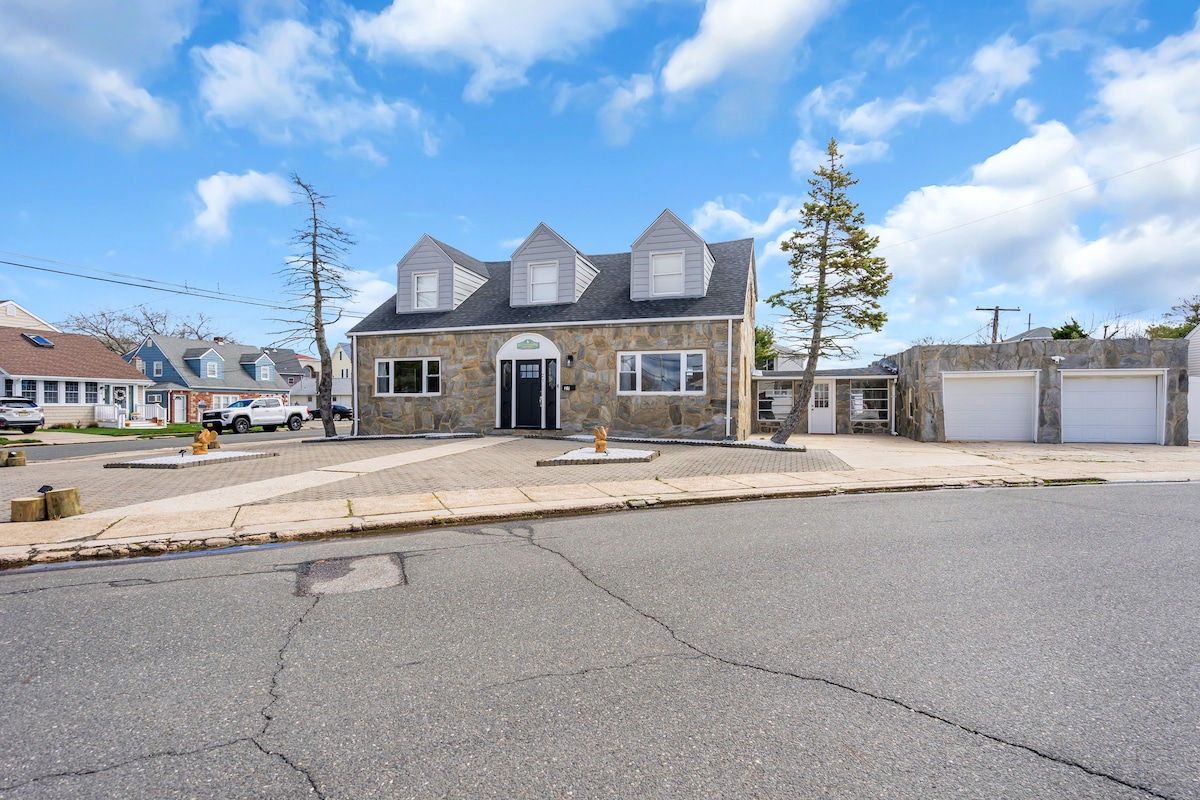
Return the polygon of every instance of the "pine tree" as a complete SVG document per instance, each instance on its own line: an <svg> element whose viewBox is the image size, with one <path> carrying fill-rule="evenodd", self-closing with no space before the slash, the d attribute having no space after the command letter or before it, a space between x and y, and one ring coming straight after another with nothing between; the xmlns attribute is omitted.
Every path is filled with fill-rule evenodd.
<svg viewBox="0 0 1200 800"><path fill-rule="evenodd" d="M810 189L799 221L801 227L780 247L790 253L791 287L768 297L768 304L788 311L781 324L808 341L808 357L798 393L791 411L771 440L784 444L795 428L811 397L819 358L828 354L846 359L856 354L849 342L868 331L879 332L887 318L877 301L887 293L891 277L884 258L871 255L880 241L866 232L864 216L847 196L846 190L857 183L843 167L836 140L831 139L826 152L829 159L815 170L809 181Z"/></svg>

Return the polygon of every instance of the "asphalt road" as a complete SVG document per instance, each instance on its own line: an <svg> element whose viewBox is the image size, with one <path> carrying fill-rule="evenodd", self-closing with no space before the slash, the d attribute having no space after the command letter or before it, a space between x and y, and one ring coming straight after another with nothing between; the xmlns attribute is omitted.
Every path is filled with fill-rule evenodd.
<svg viewBox="0 0 1200 800"><path fill-rule="evenodd" d="M713 797L1199 798L1200 790L1200 485L1177 484L978 490L786 500L635 512L272 548L198 557L0 575L0 798Z"/></svg>
<svg viewBox="0 0 1200 800"><path fill-rule="evenodd" d="M27 461L46 461L94 455L189 447L192 436L183 437L168 437L142 438L118 436L108 437L101 441L76 444L42 445L37 446L11 445L7 449L25 449ZM248 443L306 439L324 436L320 421L307 422L301 431L294 432L284 429L271 433L256 431L241 435L228 432L221 434L223 442ZM337 424L339 433L349 433L349 422Z"/></svg>

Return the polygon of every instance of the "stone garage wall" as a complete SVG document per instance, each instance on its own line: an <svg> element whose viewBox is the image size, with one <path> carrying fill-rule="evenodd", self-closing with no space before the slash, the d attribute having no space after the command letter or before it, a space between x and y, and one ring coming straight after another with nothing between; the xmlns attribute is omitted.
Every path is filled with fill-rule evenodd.
<svg viewBox="0 0 1200 800"><path fill-rule="evenodd" d="M612 435L658 436L705 439L725 439L726 380L730 361L727 351L728 322L683 322L670 324L585 326L549 330L516 328L490 331L366 336L357 337L359 433L365 435L435 432L490 432L496 429L496 355L503 344L515 336L537 333L551 340L561 352L558 383L577 386L575 391L557 393L563 434L590 433L593 427L605 425ZM618 352L700 350L706 353L705 395L618 395ZM373 382L374 360L394 358L441 357L442 394L435 397L375 396ZM733 320L731 436L744 440L749 432L754 401L750 398L749 368L753 357L753 325ZM574 367L565 367L566 355L574 355Z"/></svg>
<svg viewBox="0 0 1200 800"><path fill-rule="evenodd" d="M949 371L1040 370L1039 391L1038 443L1061 444L1061 405L1059 369L1124 369L1167 368L1166 444L1186 446L1188 441L1187 400L1188 384L1186 339L1129 339L1089 340L1031 340L984 345L915 346L893 358L899 368L896 396L896 421L898 434L920 441L932 442L945 441L941 372Z"/></svg>

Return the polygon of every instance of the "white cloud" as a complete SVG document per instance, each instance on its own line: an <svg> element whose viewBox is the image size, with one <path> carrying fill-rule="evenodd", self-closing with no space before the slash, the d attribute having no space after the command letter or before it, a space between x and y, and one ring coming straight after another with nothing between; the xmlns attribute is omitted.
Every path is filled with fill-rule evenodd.
<svg viewBox="0 0 1200 800"><path fill-rule="evenodd" d="M195 192L205 207L197 213L194 222L195 233L211 241L224 240L230 238L229 216L234 206L249 202L265 201L283 205L290 203L292 198L288 183L281 177L275 174L264 174L251 170L241 175L234 175L223 171L197 182Z"/></svg>
<svg viewBox="0 0 1200 800"><path fill-rule="evenodd" d="M760 77L766 69L776 70L781 59L789 63L790 53L819 20L833 7L835 0L707 0L697 35L676 47L662 72L663 88L670 93L689 91L709 84L730 73Z"/></svg>
<svg viewBox="0 0 1200 800"><path fill-rule="evenodd" d="M649 75L640 74L632 76L629 80L618 85L613 91L609 99L599 110L598 118L607 140L610 144L619 145L627 144L632 136L634 124L644 113L642 107L654 94L654 79Z"/></svg>
<svg viewBox="0 0 1200 800"><path fill-rule="evenodd" d="M774 262L787 261L780 246L798 226L804 199L785 195L778 199L775 206L760 223L736 208L728 206L724 198L707 201L693 213L691 227L709 242L729 238L754 238L758 247L757 262L759 273L760 294L764 296L786 287L786 267L777 266Z"/></svg>
<svg viewBox="0 0 1200 800"><path fill-rule="evenodd" d="M1193 88L1200 83L1200 31L1167 38L1148 50L1111 49L1099 59L1093 72L1099 84L1095 103L1074 130L1058 120L1035 125L1028 136L972 168L969 181L957 185L929 186L913 192L887 214L879 232L882 249L898 279L894 291L906 308L920 310L927 319L937 319L954 298L987 298L986 302L1055 309L1047 315L1054 322L1089 306L1101 313L1166 307L1177 298L1200 291L1200 275L1193 256L1200 248L1200 153L1182 155L1200 143L1200 101Z"/></svg>
<svg viewBox="0 0 1200 800"><path fill-rule="evenodd" d="M336 143L370 134L389 134L399 127L414 130L421 138L424 152L435 155L438 143L420 109L404 101L387 101L378 95L368 99L338 58L337 27L329 21L316 30L292 19L269 23L247 39L245 44L226 42L192 51L203 74L200 91L207 118L227 126L249 128L264 139L281 142L303 140ZM352 144L350 150L377 162L384 160L372 143L360 139Z"/></svg>
<svg viewBox="0 0 1200 800"><path fill-rule="evenodd" d="M0 5L0 69L5 76L0 89L26 98L87 129L119 129L136 141L165 140L177 131L177 110L171 102L155 96L140 84L142 77L167 62L173 49L190 34L199 0L97 0L81 4L35 0L8 0Z"/></svg>
<svg viewBox="0 0 1200 800"><path fill-rule="evenodd" d="M454 0L450 2L430 2L426 0L395 0L380 13L359 12L352 17L352 37L374 60L393 55L427 63L464 62L475 70L463 93L472 102L488 101L494 92L526 84L525 72L536 62L543 59L567 60L619 25L622 12L636 0L573 0L547 3L543 0Z"/></svg>
<svg viewBox="0 0 1200 800"><path fill-rule="evenodd" d="M959 121L966 119L983 105L996 103L1007 93L1028 83L1041 58L1033 45L1020 45L1006 34L990 44L981 47L974 55L970 66L966 71L941 81L927 98L919 100L906 96L887 100L878 98L840 115L839 126L843 132L877 139L885 136L903 121L929 113L938 113Z"/></svg>

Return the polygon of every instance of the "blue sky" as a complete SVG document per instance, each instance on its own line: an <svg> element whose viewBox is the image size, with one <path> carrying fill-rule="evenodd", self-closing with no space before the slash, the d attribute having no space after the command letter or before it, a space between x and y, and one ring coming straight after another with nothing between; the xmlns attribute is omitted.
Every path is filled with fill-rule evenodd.
<svg viewBox="0 0 1200 800"><path fill-rule="evenodd" d="M789 271L776 243L794 228L814 158L831 136L840 140L858 184L852 191L894 272L885 330L861 341L863 357L900 350L922 336L974 342L991 319L976 306L1021 307L1002 317L1002 333L1078 318L1086 326L1143 326L1200 289L1200 34L1195 3L1115 0L1030 0L1026 3L923 2L905 6L876 0L438 0L302 3L285 0L0 0L0 259L88 275L215 291L268 303L280 302L278 271L303 212L292 204L287 178L293 171L330 196L330 217L359 239L349 256L358 293L333 338L394 293L394 265L425 231L483 260L503 260L541 220L590 254L624 250L666 206L711 240L756 238L761 297L786 286ZM280 327L265 308L0 265L0 298L15 300L45 319L145 303L186 315L202 311L241 342L269 344ZM759 322L771 322L775 311L760 303Z"/></svg>

